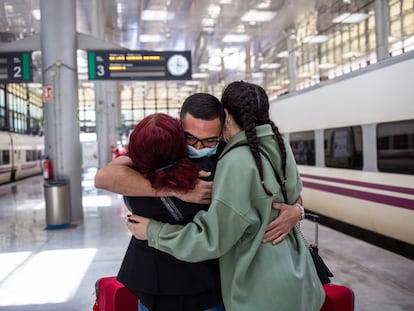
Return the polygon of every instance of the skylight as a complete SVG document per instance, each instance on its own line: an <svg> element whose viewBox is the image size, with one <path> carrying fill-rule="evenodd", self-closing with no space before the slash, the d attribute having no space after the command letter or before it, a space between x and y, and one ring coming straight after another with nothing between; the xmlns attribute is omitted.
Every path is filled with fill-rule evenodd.
<svg viewBox="0 0 414 311"><path fill-rule="evenodd" d="M246 22L266 22L270 21L276 16L276 12L268 11L252 10L250 10L247 12L241 17L241 21Z"/></svg>
<svg viewBox="0 0 414 311"><path fill-rule="evenodd" d="M368 18L368 14L362 13L345 13L337 17L332 20L333 23L359 23L363 21Z"/></svg>

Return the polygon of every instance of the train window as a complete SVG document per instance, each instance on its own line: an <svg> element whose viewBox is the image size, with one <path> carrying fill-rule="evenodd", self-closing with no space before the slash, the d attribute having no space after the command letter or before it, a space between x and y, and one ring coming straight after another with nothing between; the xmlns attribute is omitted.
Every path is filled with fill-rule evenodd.
<svg viewBox="0 0 414 311"><path fill-rule="evenodd" d="M414 174L414 120L407 120L405 121L391 122L378 124L377 129L377 147L378 167L379 171L394 173L409 174Z"/></svg>
<svg viewBox="0 0 414 311"><path fill-rule="evenodd" d="M36 160L35 155L35 150L26 150L26 162L28 162Z"/></svg>
<svg viewBox="0 0 414 311"><path fill-rule="evenodd" d="M297 164L304 165L315 165L315 139L313 131L302 132L290 133L290 144Z"/></svg>
<svg viewBox="0 0 414 311"><path fill-rule="evenodd" d="M10 151L8 150L1 150L0 153L0 165L5 165L10 164Z"/></svg>
<svg viewBox="0 0 414 311"><path fill-rule="evenodd" d="M362 129L359 125L358 126L350 127L327 129L324 132L325 165L328 167L344 168L351 169L362 169Z"/></svg>

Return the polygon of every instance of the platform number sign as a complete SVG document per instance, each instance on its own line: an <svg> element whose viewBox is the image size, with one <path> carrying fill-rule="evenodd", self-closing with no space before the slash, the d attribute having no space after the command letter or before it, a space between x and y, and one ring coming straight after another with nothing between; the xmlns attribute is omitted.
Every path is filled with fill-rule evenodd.
<svg viewBox="0 0 414 311"><path fill-rule="evenodd" d="M153 51L116 51L88 51L88 76L89 80L178 80L191 80L191 51L163 51L159 52Z"/></svg>
<svg viewBox="0 0 414 311"><path fill-rule="evenodd" d="M0 53L0 83L27 83L33 81L32 68L32 63L31 52L12 52L8 53Z"/></svg>

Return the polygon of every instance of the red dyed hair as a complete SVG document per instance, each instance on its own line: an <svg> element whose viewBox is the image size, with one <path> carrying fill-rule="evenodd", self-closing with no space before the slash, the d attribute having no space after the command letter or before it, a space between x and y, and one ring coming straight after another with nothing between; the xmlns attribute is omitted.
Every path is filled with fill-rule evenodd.
<svg viewBox="0 0 414 311"><path fill-rule="evenodd" d="M198 173L194 164L188 159L187 146L185 136L179 121L166 114L156 113L146 117L136 125L130 136L128 147L128 153L133 163L136 167L145 177L149 179L154 189L168 188L176 190L189 190L194 188L198 178Z"/></svg>

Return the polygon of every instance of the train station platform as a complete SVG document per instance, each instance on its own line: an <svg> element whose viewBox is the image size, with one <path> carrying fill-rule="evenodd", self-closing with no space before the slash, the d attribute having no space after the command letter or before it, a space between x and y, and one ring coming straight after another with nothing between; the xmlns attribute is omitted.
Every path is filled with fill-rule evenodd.
<svg viewBox="0 0 414 311"><path fill-rule="evenodd" d="M44 190L42 176L37 176L0 186L0 310L17 311L84 311L91 310L95 299L94 290L95 282L98 278L117 274L119 268L130 238L124 222L126 211L121 196L94 188L93 181L96 170L84 171L82 183L84 215L82 223L74 224L62 229L46 230ZM414 310L414 261L348 236L324 226L319 226L319 243L320 253L334 274L331 282L349 286L355 291L355 311L403 311ZM312 240L314 235L314 224L306 220L300 225L307 239Z"/></svg>

